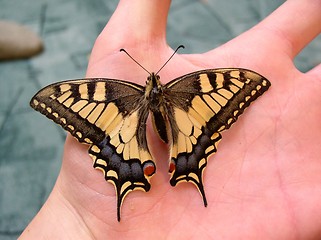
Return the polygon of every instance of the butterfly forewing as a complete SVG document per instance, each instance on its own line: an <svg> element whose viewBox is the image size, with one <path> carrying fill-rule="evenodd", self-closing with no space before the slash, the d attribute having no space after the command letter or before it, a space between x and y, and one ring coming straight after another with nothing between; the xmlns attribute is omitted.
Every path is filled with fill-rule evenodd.
<svg viewBox="0 0 321 240"><path fill-rule="evenodd" d="M243 112L246 107L253 101L268 89L270 85L269 81L262 76L252 71L244 69L233 69L216 69L204 70L186 75L170 82L165 85L165 96L168 100L169 104L168 111L172 134L172 142L170 166L171 179L170 182L173 186L182 181L189 181L195 184L203 197L204 205L207 205L202 179L203 172L207 164L208 157L217 151L217 145L221 139L221 132L231 126Z"/></svg>

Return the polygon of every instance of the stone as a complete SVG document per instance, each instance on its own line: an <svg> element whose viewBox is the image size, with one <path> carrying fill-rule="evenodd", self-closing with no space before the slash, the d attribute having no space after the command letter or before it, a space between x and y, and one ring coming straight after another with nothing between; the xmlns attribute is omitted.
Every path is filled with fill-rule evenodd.
<svg viewBox="0 0 321 240"><path fill-rule="evenodd" d="M20 24L14 22L6 21L0 21L0 60L6 60L27 58L31 57L39 53L43 50L43 43L40 37L28 28Z"/></svg>

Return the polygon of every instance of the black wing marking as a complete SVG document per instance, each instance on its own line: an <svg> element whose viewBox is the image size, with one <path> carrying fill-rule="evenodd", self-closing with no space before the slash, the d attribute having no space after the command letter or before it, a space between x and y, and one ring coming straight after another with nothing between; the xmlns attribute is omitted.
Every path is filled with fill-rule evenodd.
<svg viewBox="0 0 321 240"><path fill-rule="evenodd" d="M39 91L32 99L30 103L32 107L57 123L72 134L79 142L90 144L89 153L94 161L94 167L103 171L106 180L110 182L115 186L117 197L117 215L119 221L120 219L120 208L124 198L129 192L136 189L141 190L148 191L150 188L149 178L155 173L156 168L148 149L146 138L146 120L148 116L148 110L147 103L144 99L144 87L124 81L108 79L83 79L67 81L50 85Z"/></svg>
<svg viewBox="0 0 321 240"><path fill-rule="evenodd" d="M165 85L165 89L164 94L169 103L167 108L172 134L172 142L170 166L171 179L169 183L173 186L182 181L191 182L195 184L203 197L205 207L207 204L202 178L203 172L207 164L208 157L217 151L217 145L221 139L221 132L231 126L249 105L269 88L270 82L262 76L250 70L234 68L236 69L215 69L198 71L184 76L174 80Z"/></svg>

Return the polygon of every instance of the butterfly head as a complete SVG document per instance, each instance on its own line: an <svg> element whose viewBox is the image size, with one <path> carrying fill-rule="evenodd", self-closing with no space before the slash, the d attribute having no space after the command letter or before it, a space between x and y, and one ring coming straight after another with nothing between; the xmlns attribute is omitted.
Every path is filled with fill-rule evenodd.
<svg viewBox="0 0 321 240"><path fill-rule="evenodd" d="M163 100L163 87L160 81L160 79L159 75L157 75L153 71L147 79L145 90L145 97L148 101L150 104L152 110L154 107L157 108L162 104Z"/></svg>
<svg viewBox="0 0 321 240"><path fill-rule="evenodd" d="M151 83L149 84L151 84L153 88L160 88L161 84L160 81L160 77L159 75L154 73L153 71L147 79L147 85L150 81Z"/></svg>

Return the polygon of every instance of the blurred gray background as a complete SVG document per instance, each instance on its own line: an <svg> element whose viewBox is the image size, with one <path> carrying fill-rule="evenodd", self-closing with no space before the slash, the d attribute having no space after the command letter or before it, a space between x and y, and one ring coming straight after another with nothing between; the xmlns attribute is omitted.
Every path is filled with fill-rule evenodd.
<svg viewBox="0 0 321 240"><path fill-rule="evenodd" d="M45 49L42 54L27 60L5 61L0 62L0 239L16 239L30 221L39 210L49 194L55 182L61 163L61 159L65 137L64 131L40 114L32 110L29 106L30 99L42 86L65 79L81 78L85 75L87 60L96 37L104 27L117 5L118 1L112 0L0 0L0 19L15 21L26 25L41 36L44 42ZM174 48L182 43L186 46L184 53L190 53L203 52L218 46L245 31L263 19L284 2L280 0L229 0L225 1L211 0L173 0L168 21L167 36L169 44ZM296 59L296 64L300 70L306 71L321 62L321 39L319 35Z"/></svg>

